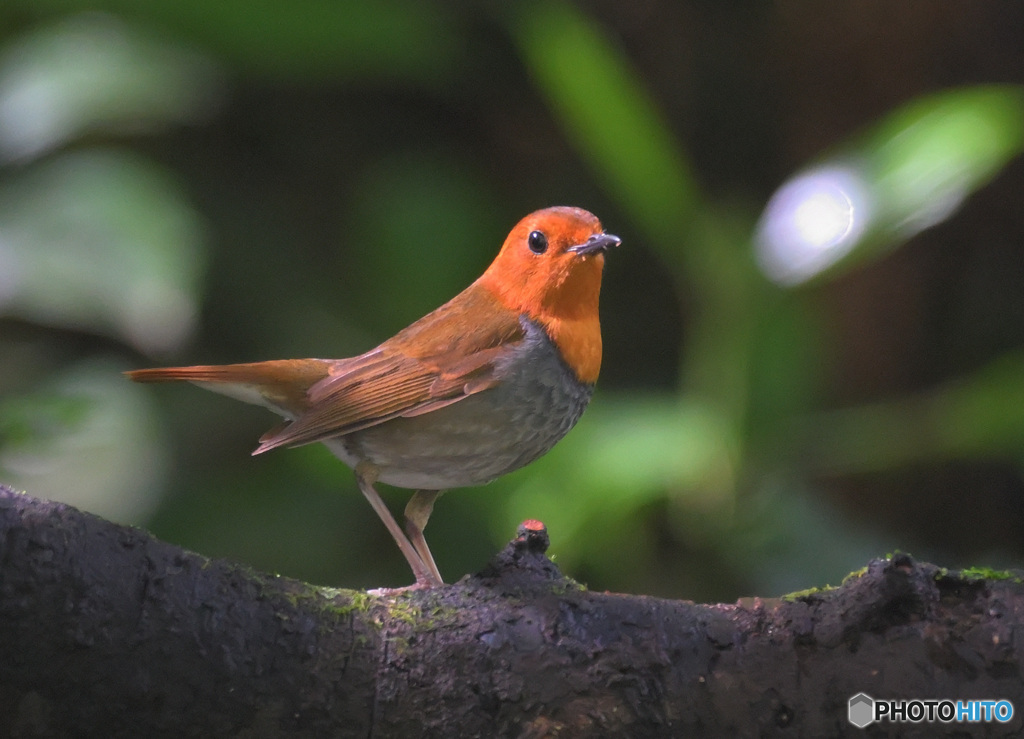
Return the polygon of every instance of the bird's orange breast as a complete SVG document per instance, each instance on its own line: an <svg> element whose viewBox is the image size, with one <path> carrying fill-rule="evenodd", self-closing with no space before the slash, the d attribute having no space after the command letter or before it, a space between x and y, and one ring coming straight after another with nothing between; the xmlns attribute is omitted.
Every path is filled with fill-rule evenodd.
<svg viewBox="0 0 1024 739"><path fill-rule="evenodd" d="M597 253L566 264L564 270L547 274L544 279L510 279L505 272L488 270L477 282L493 293L509 310L526 317L543 327L564 361L582 383L594 384L600 372L602 356L602 342L598 307L604 256Z"/></svg>

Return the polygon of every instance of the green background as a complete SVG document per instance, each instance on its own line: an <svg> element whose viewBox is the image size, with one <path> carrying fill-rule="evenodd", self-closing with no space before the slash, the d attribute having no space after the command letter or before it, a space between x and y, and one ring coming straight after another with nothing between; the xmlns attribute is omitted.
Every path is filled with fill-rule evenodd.
<svg viewBox="0 0 1024 739"><path fill-rule="evenodd" d="M142 527L192 550L323 584L364 587L407 584L409 570L344 468L319 446L249 457L259 435L277 421L270 413L186 386L132 386L119 372L141 366L360 354L458 292L484 270L512 224L534 209L558 203L586 207L625 242L608 260L601 306L606 359L594 402L576 429L545 459L484 488L454 491L440 500L426 535L448 580L479 569L525 517L547 522L557 563L593 588L714 600L824 585L897 548L948 566L1017 566L1024 554L1024 167L1024 6L1009 4L618 2L163 2L8 0L0 8L0 481ZM769 280L756 258L772 194L807 170L852 172L860 187L848 255L807 281ZM387 489L384 496L397 511L408 493Z"/></svg>

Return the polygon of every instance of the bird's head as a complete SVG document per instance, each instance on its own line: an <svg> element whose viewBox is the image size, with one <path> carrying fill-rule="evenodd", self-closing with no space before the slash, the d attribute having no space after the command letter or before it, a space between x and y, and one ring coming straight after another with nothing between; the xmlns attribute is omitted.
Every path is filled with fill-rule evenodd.
<svg viewBox="0 0 1024 739"><path fill-rule="evenodd" d="M500 252L480 280L500 298L505 305L543 323L551 318L570 319L591 314L596 318L605 250L621 243L618 237L604 232L599 220L586 210L573 207L551 207L532 213L521 220L510 232Z"/></svg>
<svg viewBox="0 0 1024 739"><path fill-rule="evenodd" d="M504 307L542 326L578 379L587 383L595 383L600 369L602 352L598 306L605 250L620 244L619 237L604 232L599 220L586 210L572 207L552 207L529 214L513 228L498 255L476 284L493 293Z"/></svg>

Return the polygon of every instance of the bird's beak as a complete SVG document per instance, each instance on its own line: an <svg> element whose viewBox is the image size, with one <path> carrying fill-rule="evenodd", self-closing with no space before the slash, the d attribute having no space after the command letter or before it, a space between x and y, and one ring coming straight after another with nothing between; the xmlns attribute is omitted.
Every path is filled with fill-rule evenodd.
<svg viewBox="0 0 1024 739"><path fill-rule="evenodd" d="M583 244L576 245L569 247L568 251L580 255L586 255L598 252L603 252L612 247L618 247L621 243L621 239L617 236L603 232L591 235Z"/></svg>

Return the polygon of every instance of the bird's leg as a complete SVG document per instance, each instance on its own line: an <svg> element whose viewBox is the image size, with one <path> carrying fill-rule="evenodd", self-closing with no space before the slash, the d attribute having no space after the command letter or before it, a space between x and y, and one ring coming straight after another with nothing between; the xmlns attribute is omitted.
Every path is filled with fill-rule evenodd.
<svg viewBox="0 0 1024 739"><path fill-rule="evenodd" d="M405 530L410 541L427 568L431 571L438 581L442 581L441 576L425 539L424 531L433 509L434 503L443 491L423 490L418 490L411 497L404 511L405 519Z"/></svg>
<svg viewBox="0 0 1024 739"><path fill-rule="evenodd" d="M422 561L439 584L443 582L426 541L423 533L433 509L434 503L443 491L425 490L417 490L410 499L404 511L405 519L405 529L409 539Z"/></svg>
<svg viewBox="0 0 1024 739"><path fill-rule="evenodd" d="M358 486L388 530L413 570L417 586L428 587L443 585L431 558L429 567L423 560L397 523L384 502L373 486L377 476L377 470L370 464L364 462L356 465L355 474Z"/></svg>

